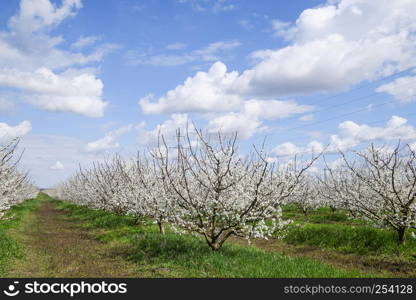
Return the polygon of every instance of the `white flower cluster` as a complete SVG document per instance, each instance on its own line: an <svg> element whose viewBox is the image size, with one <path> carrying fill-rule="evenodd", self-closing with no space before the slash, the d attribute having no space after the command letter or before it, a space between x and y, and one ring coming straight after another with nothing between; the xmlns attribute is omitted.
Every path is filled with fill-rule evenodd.
<svg viewBox="0 0 416 300"><path fill-rule="evenodd" d="M306 171L312 164L314 159L301 168L299 163L290 164L284 167L278 167L268 161L264 152L253 149L252 153L244 158L239 155L236 139L236 135L225 137L221 135L209 138L196 129L191 139L189 132L183 137L178 131L176 147L168 147L161 135L158 147L146 155L140 156L132 162L125 162L119 156L109 162L96 164L90 170L81 170L72 178L57 188L59 198L69 200L79 204L123 214L132 214L138 218L147 217L159 225L160 232L164 232L164 224L171 224L175 230L196 233L202 235L213 250L218 250L231 235L247 238L268 238L274 234L283 235L286 227L291 221L283 220L281 206L300 184Z"/></svg>
<svg viewBox="0 0 416 300"><path fill-rule="evenodd" d="M0 146L0 218L2 218L6 210L16 204L23 202L24 200L36 197L38 189L29 182L26 174L20 173L17 169L17 164L19 160L17 156L17 151L18 139L14 139L10 142Z"/></svg>
<svg viewBox="0 0 416 300"><path fill-rule="evenodd" d="M341 153L344 161L343 165L333 170L329 168L329 174L324 182L331 198L338 198L339 202L355 216L359 216L383 227L389 227L397 231L399 244L404 242L406 229L416 227L416 154L410 145L401 146L400 142L393 150L385 147L378 148L372 145L364 152L355 152L355 159L348 158L345 154Z"/></svg>
<svg viewBox="0 0 416 300"><path fill-rule="evenodd" d="M325 197L325 193L323 189L321 182L318 177L309 174L305 175L302 181L298 186L295 192L288 199L287 203L297 205L295 206L299 208L306 218L308 217L310 212L319 208L329 206L329 207L334 206L336 202L331 200L333 199Z"/></svg>

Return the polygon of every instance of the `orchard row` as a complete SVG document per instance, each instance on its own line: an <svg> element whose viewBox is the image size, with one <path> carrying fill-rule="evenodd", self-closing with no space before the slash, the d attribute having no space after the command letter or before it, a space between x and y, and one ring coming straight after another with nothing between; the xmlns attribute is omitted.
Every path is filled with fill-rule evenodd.
<svg viewBox="0 0 416 300"><path fill-rule="evenodd" d="M270 159L264 149L253 146L249 154L242 155L238 148L237 135L207 135L197 129L183 135L178 131L173 145L160 136L157 147L129 161L117 156L108 161L94 163L93 167L79 170L75 175L56 189L57 197L93 208L106 210L122 215L133 215L137 220L150 219L159 226L160 232L164 233L166 225L179 232L189 232L203 236L209 246L217 251L230 236L239 236L247 239L276 237L283 236L291 221L283 218L282 206L295 203L306 215L311 210L321 207L346 210L351 217L365 219L375 226L391 228L396 231L399 243L405 243L405 231L416 226L416 155L411 146L398 144L395 148L369 146L366 151L347 154L340 152L340 163L333 167L326 164L322 154L314 156L304 162L295 158L280 164ZM311 168L320 159L322 172L311 172Z"/></svg>

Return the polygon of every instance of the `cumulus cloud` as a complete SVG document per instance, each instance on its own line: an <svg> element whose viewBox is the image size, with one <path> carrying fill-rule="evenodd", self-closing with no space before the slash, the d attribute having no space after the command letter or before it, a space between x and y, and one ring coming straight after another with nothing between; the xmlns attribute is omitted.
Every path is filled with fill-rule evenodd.
<svg viewBox="0 0 416 300"><path fill-rule="evenodd" d="M6 123L1 123L0 121L0 141L3 142L9 139L18 137L22 137L29 133L32 129L31 123L28 121L23 121L16 126L12 126Z"/></svg>
<svg viewBox="0 0 416 300"><path fill-rule="evenodd" d="M317 141L312 141L306 146L299 146L289 142L284 143L279 145L273 149L273 153L279 156L291 156L296 154L317 153L322 151L329 152L346 151L350 150L364 142L387 141L395 141L399 140L406 141L411 141L416 139L416 128L407 124L408 120L399 116L392 116L391 118L384 127L371 126L364 124L358 124L352 121L346 121L339 124L338 129L338 133L331 135L327 146Z"/></svg>
<svg viewBox="0 0 416 300"><path fill-rule="evenodd" d="M416 45L415 40L416 25L414 21L416 16L416 5L415 1L400 0L396 1L382 0L378 1L354 0L342 0L338 1L329 1L324 5L316 8L304 10L293 25L278 21L273 22L273 27L277 35L282 36L291 43L288 47L272 50L256 51L253 55L257 62L254 68L245 71L238 79L236 83L236 88L250 94L272 96L292 94L307 94L324 91L333 91L346 89L364 80L371 80L411 67L414 61Z"/></svg>
<svg viewBox="0 0 416 300"><path fill-rule="evenodd" d="M184 132L185 132L188 125L192 129L192 123L187 114L172 114L170 118L159 124L153 129L148 130L145 123L141 123L136 127L139 131L139 136L138 140L139 144L148 146L152 147L157 145L158 141L159 134L163 136L166 142L170 143L175 140L177 128Z"/></svg>
<svg viewBox="0 0 416 300"><path fill-rule="evenodd" d="M20 90L23 94L23 100L41 109L52 111L62 111L76 113L91 117L99 117L103 115L106 104L102 99L102 93L103 85L100 79L96 78L96 72L91 67L78 67L103 60L103 56L113 50L117 45L105 44L98 47L91 53L87 54L63 50L57 47L65 40L60 36L51 36L51 31L65 19L74 16L82 6L81 0L64 0L59 7L48 0L21 0L18 14L10 18L7 31L0 32L0 85ZM92 42L89 36L90 40L80 39L78 43L78 49Z"/></svg>
<svg viewBox="0 0 416 300"><path fill-rule="evenodd" d="M65 169L64 165L59 161L57 161L49 168L52 170L61 170Z"/></svg>
<svg viewBox="0 0 416 300"><path fill-rule="evenodd" d="M246 70L241 74L229 73L227 85L220 85L221 94L250 98L265 98L274 99L281 96L310 94L322 92L345 90L365 80L373 80L408 68L414 64L416 49L416 2L404 0L391 1L387 0L374 1L358 0L342 0L338 1L329 1L320 7L304 10L295 22L291 24L276 20L272 22L275 34L283 37L289 42L288 46L277 49L269 49L257 51L252 54L255 64L253 68ZM176 94L174 90L167 92L172 97L162 96L157 103L169 102L182 103L182 98L172 99ZM190 81L189 77L185 83L177 87L180 88ZM200 94L206 92L206 85Z"/></svg>
<svg viewBox="0 0 416 300"><path fill-rule="evenodd" d="M416 100L416 76L406 76L397 79L392 82L385 84L381 86L376 89L377 92L384 92L389 94L399 101L403 103L409 103Z"/></svg>
<svg viewBox="0 0 416 300"><path fill-rule="evenodd" d="M311 110L312 106L300 105L293 101L261 100L252 99L247 101L242 102L240 111L220 115L209 120L208 129L211 132L218 132L218 131L226 133L238 132L240 138L247 139L257 133L266 131L269 128L263 124L262 120L273 120L288 117L294 114L302 113Z"/></svg>
<svg viewBox="0 0 416 300"><path fill-rule="evenodd" d="M256 133L261 132L266 130L268 128L266 126L262 126L262 122L256 118L252 118L244 114L231 112L227 114L217 117L209 121L208 128L209 132L216 133L216 132L227 133L232 133L237 132L240 138L246 139L252 136Z"/></svg>
<svg viewBox="0 0 416 300"><path fill-rule="evenodd" d="M254 99L246 101L240 94L230 91L230 87L239 75L237 71L227 72L227 66L221 62L217 62L206 72L198 72L194 77L190 77L185 80L184 84L178 86L155 101L153 95L148 95L140 99L139 103L144 113L151 114L155 114L177 112L220 112L238 110L243 106L246 114L262 115L266 119L272 119L278 117L284 117L294 113L304 112L306 107L309 109L312 107L300 106L292 101L279 101L275 100L269 101L262 101Z"/></svg>
<svg viewBox="0 0 416 300"><path fill-rule="evenodd" d="M76 10L81 8L82 4L81 0L63 0L61 7L57 7L48 0L22 0L20 4L19 14L11 18L8 25L17 32L22 33L30 33L57 25L69 16L75 16Z"/></svg>
<svg viewBox="0 0 416 300"><path fill-rule="evenodd" d="M140 99L139 103L144 113L149 114L174 113L202 113L209 114L209 127L213 130L220 128L240 129L244 131L243 136L251 136L254 132L264 130L263 120L281 117L268 117L268 113L278 111L285 105L284 101L277 102L275 109L265 109L261 117L249 112L256 111L255 101L274 101L292 95L309 95L321 92L329 92L346 90L363 81L371 81L410 68L416 58L416 2L404 0L392 1L341 0L337 1L329 0L325 5L303 11L293 24L276 20L272 21L274 35L284 38L288 42L287 46L277 49L266 49L252 53L253 67L240 73L235 71L228 72L225 63L217 62L206 72L198 72L192 77L187 78L183 83L159 97L150 94ZM402 99L412 98L413 91L406 90L406 95L400 95L396 85L384 87L377 90L391 93ZM287 115L304 112L298 109L300 105L294 105ZM301 117L302 122L311 120L314 116L310 114Z"/></svg>
<svg viewBox="0 0 416 300"><path fill-rule="evenodd" d="M132 130L133 129L133 125L131 123L130 125L124 126L117 129L109 132L102 138L92 142L90 142L85 146L85 150L86 152L95 153L99 153L103 152L120 147L120 144L116 141L119 137Z"/></svg>
<svg viewBox="0 0 416 300"><path fill-rule="evenodd" d="M232 72L228 73L225 65L221 62L217 62L210 68L208 72L199 72L193 77L187 78L184 84L178 86L161 97L155 103L153 95L148 95L140 99L139 103L144 113L149 114L172 113L197 112L214 112L229 111L238 107L241 103L241 99L238 95L228 94L225 91L230 83L238 76L237 72Z"/></svg>
<svg viewBox="0 0 416 300"><path fill-rule="evenodd" d="M315 116L313 115L315 114L308 114L301 116L299 119L299 120L304 121L309 121L313 120Z"/></svg>
<svg viewBox="0 0 416 300"><path fill-rule="evenodd" d="M227 72L226 65L221 62L217 62L206 72L199 72L193 77L189 77L185 82L156 100L153 95L148 95L140 99L139 103L144 113L149 114L172 113L188 113L193 112L209 114L209 122L208 127L209 131L215 131L230 132L239 131L241 138L248 138L257 133L263 131L268 128L263 125L262 120L273 120L288 117L294 114L304 113L313 109L312 106L298 104L294 101L288 100L284 101L280 100L266 99L248 99L243 96L230 90L230 88L238 76L238 71Z"/></svg>
<svg viewBox="0 0 416 300"><path fill-rule="evenodd" d="M26 72L15 69L0 69L0 86L17 88L25 92L26 101L41 109L52 111L61 111L72 112L85 115L91 117L101 117L107 104L101 98L103 83L92 74L73 70L68 70L60 74L56 74L47 68L40 68L33 72Z"/></svg>
<svg viewBox="0 0 416 300"><path fill-rule="evenodd" d="M384 127L372 127L365 124L360 125L351 121L346 121L341 123L338 128L338 134L331 136L330 145L330 149L335 151L336 149L347 150L352 148L363 142L382 140L386 141L393 140L400 140L407 141L412 139L416 139L416 129L412 126L407 124L407 119L397 116L393 116Z"/></svg>
<svg viewBox="0 0 416 300"><path fill-rule="evenodd" d="M317 154L321 153L324 149L324 147L321 143L316 141L313 141L304 147L300 147L290 142L287 142L279 145L275 147L272 151L272 153L280 157L283 156L290 156L306 154Z"/></svg>

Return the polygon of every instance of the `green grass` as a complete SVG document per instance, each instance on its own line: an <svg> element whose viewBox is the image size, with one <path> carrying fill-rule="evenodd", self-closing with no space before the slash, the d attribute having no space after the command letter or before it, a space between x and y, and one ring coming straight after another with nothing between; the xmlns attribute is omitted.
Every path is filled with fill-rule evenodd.
<svg viewBox="0 0 416 300"><path fill-rule="evenodd" d="M19 226L23 218L29 213L37 209L39 204L39 200L42 199L42 195L37 197L39 198L35 199L28 200L22 203L11 208L0 222L0 277L3 277L6 273L10 265L15 258L21 258L23 255L23 251L22 247L14 238L10 231Z"/></svg>
<svg viewBox="0 0 416 300"><path fill-rule="evenodd" d="M343 271L306 257L291 258L275 253L267 253L257 248L226 243L219 251L213 252L202 239L189 235L179 235L169 231L164 235L159 234L156 225L135 225L134 218L127 216L119 216L100 210L95 210L60 201L53 201L58 208L65 210L69 216L77 220L87 228L96 230L97 238L103 241L114 243L121 243L129 247L128 258L136 263L141 271L148 277L273 277L366 277L370 275L352 271Z"/></svg>
<svg viewBox="0 0 416 300"><path fill-rule="evenodd" d="M295 226L290 229L285 239L288 243L298 244L314 245L323 248L337 250L350 253L354 253L362 255L371 255L398 256L410 259L416 254L416 240L409 236L404 245L398 245L396 232L389 230L381 229L365 226L355 226L339 224L307 224L299 227Z"/></svg>
<svg viewBox="0 0 416 300"><path fill-rule="evenodd" d="M174 270L174 277L218 277L222 278L233 277L275 278L284 277L300 278L317 277L363 277L364 275L357 272L339 270L306 257L289 258L281 254L264 252L254 247L246 247L227 243L217 252L213 252L201 239L184 235L180 236L172 233L163 236L156 233L144 233L134 236L132 242L135 251L131 259L144 266L148 265Z"/></svg>

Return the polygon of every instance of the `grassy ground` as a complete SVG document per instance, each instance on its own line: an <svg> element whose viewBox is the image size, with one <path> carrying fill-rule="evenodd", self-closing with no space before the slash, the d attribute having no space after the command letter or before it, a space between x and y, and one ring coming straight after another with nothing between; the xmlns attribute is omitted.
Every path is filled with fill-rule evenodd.
<svg viewBox="0 0 416 300"><path fill-rule="evenodd" d="M343 211L332 211L328 208L321 208L311 212L307 219L295 206L286 206L284 210L284 216L295 220L295 225L289 231L284 241L274 241L267 243L258 240L256 244L264 249L283 252L290 256L306 255L337 266L351 267L364 271L374 272L386 277L416 277L416 240L410 236L408 231L406 244L400 246L397 242L397 233L391 230L376 228L364 220L352 219Z"/></svg>
<svg viewBox="0 0 416 300"><path fill-rule="evenodd" d="M11 232L14 238L20 245L22 256L14 260L7 273L7 277L137 277L141 275L136 265L126 260L109 244L101 243L77 226L61 212L57 210L46 195L40 194L38 198L39 208L33 213L26 215L17 227L13 228Z"/></svg>
<svg viewBox="0 0 416 300"><path fill-rule="evenodd" d="M295 225L289 231L285 240L291 244L300 244L317 246L323 248L337 250L347 253L353 253L361 255L370 255L390 257L393 255L402 259L413 260L416 255L416 239L412 238L409 231L407 234L407 242L403 245L399 245L397 241L397 233L391 230L376 228L367 222L358 218L352 219L343 211L337 211L333 212L327 208L321 208L310 213L307 220L295 207L291 206L285 208L284 214L286 218L291 218L295 220Z"/></svg>
<svg viewBox="0 0 416 300"><path fill-rule="evenodd" d="M394 256L406 259L413 260L416 254L416 240L408 235L406 244L398 245L397 240L397 235L394 231L364 226L355 226L339 224L307 224L300 227L295 227L290 230L285 240L292 244L299 244L314 245L323 248L332 249L350 253L354 253L362 255L372 255L389 257Z"/></svg>
<svg viewBox="0 0 416 300"><path fill-rule="evenodd" d="M296 224L289 232L285 240L254 240L254 246L248 246L242 240L234 239L226 243L219 252L213 252L202 239L188 235L178 235L168 230L166 235L159 234L157 227L152 225L137 225L133 218L87 208L61 201L56 201L44 194L39 194L38 198L24 203L10 210L9 215L14 215L13 219L0 222L0 276L27 277L368 277L373 276L396 277L416 277L415 251L416 242L410 238L404 246L397 246L394 232L373 228L361 220L352 220L343 212L333 212L325 208L312 212L307 220L295 207L285 208L284 214L294 219Z"/></svg>
<svg viewBox="0 0 416 300"><path fill-rule="evenodd" d="M55 201L54 203L59 208L67 212L68 216L78 221L80 225L94 233L99 240L124 246L126 258L138 265L143 274L147 277L361 277L370 275L351 270L347 271L335 268L311 258L303 257L290 258L281 254L264 251L256 247L249 247L231 243L225 244L219 252L213 252L201 239L187 235L179 235L169 232L164 235L159 234L155 226L136 226L132 218L119 216L99 210L93 210L68 203Z"/></svg>
<svg viewBox="0 0 416 300"><path fill-rule="evenodd" d="M19 205L15 206L6 213L3 220L0 220L0 277L4 276L10 268L12 264L14 259L23 257L23 249L21 244L16 240L16 236L13 234L14 230L20 226L24 219L34 212L38 208L39 202L35 200L29 200Z"/></svg>

